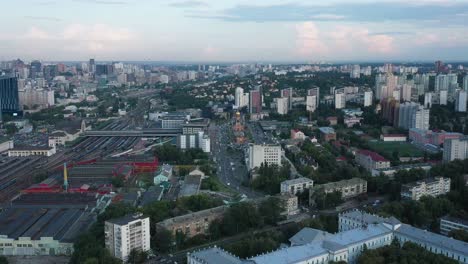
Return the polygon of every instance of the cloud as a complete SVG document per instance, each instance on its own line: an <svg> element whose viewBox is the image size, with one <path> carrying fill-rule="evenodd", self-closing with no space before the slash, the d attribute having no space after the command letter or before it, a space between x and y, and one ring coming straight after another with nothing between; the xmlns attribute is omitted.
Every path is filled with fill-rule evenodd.
<svg viewBox="0 0 468 264"><path fill-rule="evenodd" d="M187 1L182 1L170 3L169 6L173 7L182 8L189 8L204 7L208 6L208 4L202 1L192 0L185 0Z"/></svg>
<svg viewBox="0 0 468 264"><path fill-rule="evenodd" d="M37 20L48 21L57 22L62 21L62 19L54 17L40 16L25 16L26 19Z"/></svg>
<svg viewBox="0 0 468 264"><path fill-rule="evenodd" d="M94 24L90 25L84 24L72 24L67 26L58 32L48 32L37 27L32 27L20 38L15 40L21 45L25 45L34 41L38 50L45 49L54 49L58 52L62 51L65 52L82 53L97 52L105 54L109 52L124 52L141 39L138 36L127 28L122 28L104 24Z"/></svg>
<svg viewBox="0 0 468 264"><path fill-rule="evenodd" d="M338 20L347 21L370 22L399 21L416 21L423 22L433 20L438 20L444 23L462 25L466 24L464 17L456 14L463 14L468 12L468 2L432 1L417 1L408 3L407 1L391 1L361 2L349 2L324 5L311 5L292 3L287 4L265 5L238 5L222 10L215 15L206 13L190 14L191 17L214 19L237 22L263 22L286 21L333 21Z"/></svg>
<svg viewBox="0 0 468 264"><path fill-rule="evenodd" d="M329 30L322 30L313 22L308 21L296 25L296 53L302 56L312 56L315 58L326 58L331 56L338 57L358 56L359 54L386 55L395 53L394 40L392 36L384 34L374 35L366 28L357 26L353 27L340 25L336 26Z"/></svg>
<svg viewBox="0 0 468 264"><path fill-rule="evenodd" d="M73 0L71 1L77 2L88 3L104 5L124 5L130 3L125 1L111 0Z"/></svg>
<svg viewBox="0 0 468 264"><path fill-rule="evenodd" d="M43 30L36 27L31 27L26 33L23 37L26 39L39 40L44 40L51 39L52 37L50 34Z"/></svg>
<svg viewBox="0 0 468 264"><path fill-rule="evenodd" d="M396 31L385 31L383 32L373 32L368 34L371 35L390 35L397 36L407 35L411 35L415 34L412 32Z"/></svg>

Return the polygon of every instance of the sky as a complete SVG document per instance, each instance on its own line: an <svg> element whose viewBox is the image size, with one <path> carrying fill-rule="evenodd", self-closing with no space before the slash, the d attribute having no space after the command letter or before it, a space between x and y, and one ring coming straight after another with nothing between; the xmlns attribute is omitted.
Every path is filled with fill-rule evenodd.
<svg viewBox="0 0 468 264"><path fill-rule="evenodd" d="M468 0L382 0L378 1L362 0L293 0L289 1L267 0L13 0L2 0L2 14L0 18L0 60L14 59L56 61L88 60L93 57L97 60L144 61L229 61L236 62L247 61L308 62L323 61L433 61L439 59L449 61L468 61Z"/></svg>

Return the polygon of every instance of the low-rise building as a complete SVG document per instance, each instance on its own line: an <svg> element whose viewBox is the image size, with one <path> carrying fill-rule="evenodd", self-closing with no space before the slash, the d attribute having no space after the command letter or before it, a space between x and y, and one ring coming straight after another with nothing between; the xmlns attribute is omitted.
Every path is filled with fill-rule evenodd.
<svg viewBox="0 0 468 264"><path fill-rule="evenodd" d="M263 164L282 166L281 165L282 150L280 145L276 145L264 144L263 145L249 144L246 154L246 163L249 170L260 167Z"/></svg>
<svg viewBox="0 0 468 264"><path fill-rule="evenodd" d="M280 189L281 193L289 193L295 195L299 193L301 193L307 189L312 188L313 186L313 180L303 177L299 177L301 178L298 178L281 182Z"/></svg>
<svg viewBox="0 0 468 264"><path fill-rule="evenodd" d="M408 184L402 185L401 196L403 198L414 200L419 200L423 196L432 196L434 197L448 193L450 190L450 186L451 182L450 178L438 177L433 178L428 178L423 180Z"/></svg>
<svg viewBox="0 0 468 264"><path fill-rule="evenodd" d="M412 169L421 169L423 170L428 171L432 168L432 164L430 163L415 163L413 164L407 164L396 166L389 167L385 168L373 169L371 173L372 173L372 176L377 176L381 174L382 174L386 176L393 177L394 174L399 171L404 170L408 171Z"/></svg>
<svg viewBox="0 0 468 264"><path fill-rule="evenodd" d="M173 169L171 165L167 164L163 164L155 174L155 175L153 179L154 184L157 185L161 184L163 182L167 182L172 177Z"/></svg>
<svg viewBox="0 0 468 264"><path fill-rule="evenodd" d="M222 218L227 210L228 206L220 206L217 207L200 211L167 219L156 224L156 229L165 229L169 231L175 236L178 232L185 235L189 238L200 234L204 234L208 233L209 225L214 221Z"/></svg>
<svg viewBox="0 0 468 264"><path fill-rule="evenodd" d="M283 193L277 196L280 200L282 204L284 209L283 214L287 217L298 214L299 213L298 202L298 198L297 196L290 193Z"/></svg>
<svg viewBox="0 0 468 264"><path fill-rule="evenodd" d="M313 205L315 196L317 192L322 191L325 193L340 192L343 199L347 199L355 197L361 194L367 193L367 181L360 178L352 178L352 179L335 182L328 183L314 186L311 190L309 196L309 204Z"/></svg>
<svg viewBox="0 0 468 264"><path fill-rule="evenodd" d="M440 219L440 233L447 236L451 231L458 230L464 230L468 232L468 220L450 216L446 215Z"/></svg>
<svg viewBox="0 0 468 264"><path fill-rule="evenodd" d="M26 146L24 147L15 147L11 149L8 150L8 156L11 157L18 157L37 156L45 156L49 157L55 154L56 150L55 146L52 147L48 146Z"/></svg>
<svg viewBox="0 0 468 264"><path fill-rule="evenodd" d="M319 129L322 140L327 141L336 140L336 135L335 130L331 127L320 127Z"/></svg>
<svg viewBox="0 0 468 264"><path fill-rule="evenodd" d="M357 163L366 169L366 170L371 171L377 169L381 169L390 167L390 161L386 159L382 156L375 152L367 150L362 149L362 150L357 151L355 159Z"/></svg>
<svg viewBox="0 0 468 264"><path fill-rule="evenodd" d="M382 134L380 137L381 140L385 142L405 142L407 139L406 135L402 134Z"/></svg>
<svg viewBox="0 0 468 264"><path fill-rule="evenodd" d="M178 195L179 199L181 197L196 195L199 193L202 180L202 176L198 175L186 175L180 189L180 191Z"/></svg>
<svg viewBox="0 0 468 264"><path fill-rule="evenodd" d="M284 246L277 250L243 260L225 251L211 248L187 254L187 264L215 264L219 263L242 264L246 263L257 264L268 264L277 263L300 264L310 263L317 264L342 261L348 263L356 263L359 256L365 249L374 249L389 245L396 239L402 245L407 242L412 242L435 254L441 254L461 263L468 263L468 243L433 233L404 224L395 218L384 218L356 210L339 214L339 224L340 228L338 233L333 234L317 229L305 228L291 238L291 246Z"/></svg>
<svg viewBox="0 0 468 264"><path fill-rule="evenodd" d="M105 234L105 246L110 251L111 255L124 261L126 261L131 251L136 250L142 252L150 251L150 221L149 217L145 217L140 214L135 215L129 215L119 218L106 221L104 230Z"/></svg>

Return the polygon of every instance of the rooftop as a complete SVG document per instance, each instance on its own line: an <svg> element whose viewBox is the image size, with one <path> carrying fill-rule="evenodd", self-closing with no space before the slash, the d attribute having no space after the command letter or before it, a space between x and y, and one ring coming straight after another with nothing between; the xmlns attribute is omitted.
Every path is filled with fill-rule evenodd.
<svg viewBox="0 0 468 264"><path fill-rule="evenodd" d="M215 214L222 214L226 211L228 207L223 205L223 206L216 207L196 212L179 216L168 219L165 220L158 223L158 225L165 226L169 226L175 223L183 223L206 217Z"/></svg>
<svg viewBox="0 0 468 264"><path fill-rule="evenodd" d="M339 181L337 182L333 182L320 185L317 185L317 187L323 187L321 188L331 189L340 188L352 185L360 184L364 184L368 182L360 178L351 178L353 179Z"/></svg>
<svg viewBox="0 0 468 264"><path fill-rule="evenodd" d="M186 175L183 183L180 189L179 196L179 197L195 195L197 194L200 188L202 176L200 175Z"/></svg>
<svg viewBox="0 0 468 264"><path fill-rule="evenodd" d="M328 254L328 251L319 244L317 243L311 243L303 245L285 248L265 254L261 255L251 258L256 264L276 264L303 263L300 261L304 261L314 256L316 256Z"/></svg>
<svg viewBox="0 0 468 264"><path fill-rule="evenodd" d="M464 255L468 255L468 243L448 237L434 233L408 225L409 224L402 224L395 232L412 238L416 240L426 241L438 246L438 247L447 249L452 251L456 251L461 253Z"/></svg>
<svg viewBox="0 0 468 264"><path fill-rule="evenodd" d="M283 184L287 184L289 185L294 184L309 183L313 183L313 180L310 179L305 177L302 177L298 178L290 180L286 180L280 183Z"/></svg>
<svg viewBox="0 0 468 264"><path fill-rule="evenodd" d="M335 133L335 130L331 127L321 127L319 128L320 132L321 132L325 134L331 134Z"/></svg>
<svg viewBox="0 0 468 264"><path fill-rule="evenodd" d="M405 188L412 188L420 185L424 183L425 184L427 185L430 184L438 183L441 179L446 180L451 180L448 178L438 177L434 177L432 178L425 178L425 179L410 183L402 185L402 189Z"/></svg>
<svg viewBox="0 0 468 264"><path fill-rule="evenodd" d="M382 162L388 162L388 160L384 158L384 157L377 153L369 150L362 149L358 151L358 154L366 156L369 156L373 161Z"/></svg>
<svg viewBox="0 0 468 264"><path fill-rule="evenodd" d="M468 220L466 219L459 218L447 215L443 217L442 216L441 220L444 220L452 222L461 224L467 226L468 226Z"/></svg>
<svg viewBox="0 0 468 264"><path fill-rule="evenodd" d="M149 217L146 217L141 214L131 214L118 218L112 219L105 221L107 222L118 225L126 225L131 222L138 220L142 220L147 218Z"/></svg>
<svg viewBox="0 0 468 264"><path fill-rule="evenodd" d="M332 234L322 230L310 228L307 227L302 229L292 237L288 240L291 242L291 245L302 245L310 243L316 241L320 241L332 235Z"/></svg>
<svg viewBox="0 0 468 264"><path fill-rule="evenodd" d="M60 209L54 208L50 209L42 208L17 208L14 207L6 209L0 213L0 235L5 235L16 240L20 237L29 237L34 240L38 240L42 237L52 237L56 240L65 241L70 241L74 239L85 230L94 222L94 218L90 213L86 212L82 209Z"/></svg>
<svg viewBox="0 0 468 264"><path fill-rule="evenodd" d="M248 263L247 261L243 261L224 250L215 246L215 247L191 253L189 254L193 257L205 264L217 264L221 263L226 264L237 264Z"/></svg>

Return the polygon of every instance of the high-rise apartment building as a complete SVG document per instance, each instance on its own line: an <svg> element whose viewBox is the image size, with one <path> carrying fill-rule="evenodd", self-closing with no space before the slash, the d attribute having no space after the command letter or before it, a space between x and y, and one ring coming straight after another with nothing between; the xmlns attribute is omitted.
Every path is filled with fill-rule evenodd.
<svg viewBox="0 0 468 264"><path fill-rule="evenodd" d="M467 102L467 91L462 90L458 90L456 94L455 109L458 112L466 112Z"/></svg>
<svg viewBox="0 0 468 264"><path fill-rule="evenodd" d="M465 75L463 79L463 90L468 92L468 75Z"/></svg>
<svg viewBox="0 0 468 264"><path fill-rule="evenodd" d="M414 128L425 129L429 129L429 116L430 110L425 108L417 103L411 102L406 102L408 103L400 104L398 111L398 127L407 129Z"/></svg>
<svg viewBox="0 0 468 264"><path fill-rule="evenodd" d="M288 103L289 101L287 97L281 97L276 99L277 109L277 113L281 115L284 115L288 113L288 108L289 110Z"/></svg>
<svg viewBox="0 0 468 264"><path fill-rule="evenodd" d="M6 113L10 113L14 114L15 112L19 111L20 107L19 103L18 86L18 81L17 77L5 76L0 76L0 112Z"/></svg>
<svg viewBox="0 0 468 264"><path fill-rule="evenodd" d="M288 104L287 102L288 106L288 109L291 110L292 108L292 103L293 89L291 88L288 88L281 90L281 97L286 98L287 98Z"/></svg>
<svg viewBox="0 0 468 264"><path fill-rule="evenodd" d="M238 108L242 108L248 106L249 98L248 94L244 93L244 89L240 87L237 87L235 91L235 104Z"/></svg>
<svg viewBox="0 0 468 264"><path fill-rule="evenodd" d="M424 107L427 108L431 108L432 104L432 93L430 92L428 92L424 94Z"/></svg>
<svg viewBox="0 0 468 264"><path fill-rule="evenodd" d="M373 92L371 91L365 91L364 94L364 103L363 101L364 107L371 106L373 101Z"/></svg>
<svg viewBox="0 0 468 264"><path fill-rule="evenodd" d="M440 90L439 93L439 104L442 105L447 105L448 97L448 91L446 90Z"/></svg>
<svg viewBox="0 0 468 264"><path fill-rule="evenodd" d="M342 109L346 107L346 95L343 89L337 89L335 92L335 109Z"/></svg>
<svg viewBox="0 0 468 264"><path fill-rule="evenodd" d="M262 95L260 90L252 90L251 92L250 90L249 104L249 108L250 114L260 114L262 111Z"/></svg>
<svg viewBox="0 0 468 264"><path fill-rule="evenodd" d="M466 137L462 137L454 139L447 139L444 141L443 160L446 162L448 162L459 159L459 160L463 160L468 158L468 136L464 136Z"/></svg>
<svg viewBox="0 0 468 264"><path fill-rule="evenodd" d="M124 217L116 219L112 219L105 222L105 246L110 251L111 255L124 261L126 261L131 251L135 250L143 252L150 250L150 221L149 217L145 217L140 214L136 215L128 215Z"/></svg>
<svg viewBox="0 0 468 264"><path fill-rule="evenodd" d="M350 78L360 78L361 68L360 70L360 65L353 65L350 73Z"/></svg>

